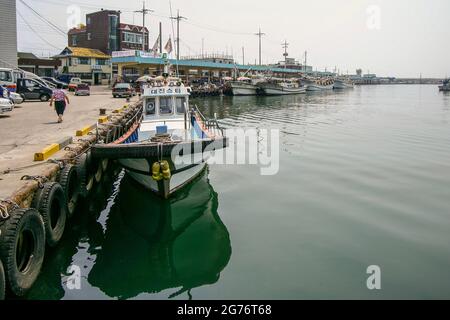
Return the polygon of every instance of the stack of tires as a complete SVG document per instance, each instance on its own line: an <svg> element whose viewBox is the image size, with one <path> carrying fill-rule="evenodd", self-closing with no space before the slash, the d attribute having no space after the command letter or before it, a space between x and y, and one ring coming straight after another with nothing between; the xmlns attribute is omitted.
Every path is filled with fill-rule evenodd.
<svg viewBox="0 0 450 320"><path fill-rule="evenodd" d="M46 183L35 193L31 207L27 209L17 209L11 212L8 219L2 222L0 226L0 300L4 299L6 292L19 297L24 296L31 288L40 273L44 258L46 245L54 248L60 241L64 233L66 222L74 213L80 193L80 170L78 166L68 165L60 173L58 181Z"/></svg>

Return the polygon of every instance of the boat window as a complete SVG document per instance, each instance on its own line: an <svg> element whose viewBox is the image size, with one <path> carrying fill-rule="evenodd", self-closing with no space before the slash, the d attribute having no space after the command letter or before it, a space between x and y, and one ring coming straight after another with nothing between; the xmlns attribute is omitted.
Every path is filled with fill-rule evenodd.
<svg viewBox="0 0 450 320"><path fill-rule="evenodd" d="M172 114L173 112L172 98L170 97L161 97L160 100L160 115L163 115Z"/></svg>
<svg viewBox="0 0 450 320"><path fill-rule="evenodd" d="M146 115L155 115L156 111L155 104L155 100L154 98L152 99L147 99L146 104L146 110L145 108Z"/></svg>
<svg viewBox="0 0 450 320"><path fill-rule="evenodd" d="M186 98L184 97L177 97L176 100L176 112L179 114L184 114L185 112L185 108Z"/></svg>

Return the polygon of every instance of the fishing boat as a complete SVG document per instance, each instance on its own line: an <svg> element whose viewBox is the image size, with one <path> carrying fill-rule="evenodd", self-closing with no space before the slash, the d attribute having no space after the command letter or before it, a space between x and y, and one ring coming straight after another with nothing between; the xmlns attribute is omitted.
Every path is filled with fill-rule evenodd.
<svg viewBox="0 0 450 320"><path fill-rule="evenodd" d="M337 90L349 89L354 88L354 83L350 79L342 78L338 78L334 80L334 86L333 88Z"/></svg>
<svg viewBox="0 0 450 320"><path fill-rule="evenodd" d="M439 85L439 90L442 91L449 92L450 90L450 78L444 80L442 85L440 87Z"/></svg>
<svg viewBox="0 0 450 320"><path fill-rule="evenodd" d="M277 79L273 78L259 84L258 85L265 96L266 95L270 96L277 95L286 95L301 94L306 93L306 86L300 85L297 79Z"/></svg>
<svg viewBox="0 0 450 320"><path fill-rule="evenodd" d="M133 123L128 131L116 139L97 144L92 147L93 158L118 160L120 164L134 180L162 197L167 199L174 193L188 184L205 170L208 157L205 151L222 149L227 147L228 141L218 123L217 119L206 119L196 106L190 107L189 102L190 91L179 78L170 77L165 71L165 75L153 79L143 86L142 107L132 120Z"/></svg>
<svg viewBox="0 0 450 320"><path fill-rule="evenodd" d="M254 84L253 83L251 78L244 77L240 77L235 81L230 81L229 84L231 88L233 96L237 96L256 95L258 87Z"/></svg>
<svg viewBox="0 0 450 320"><path fill-rule="evenodd" d="M334 86L334 80L332 79L319 79L310 81L309 82L306 87L306 91L321 91L332 90Z"/></svg>
<svg viewBox="0 0 450 320"><path fill-rule="evenodd" d="M265 78L262 76L256 75L258 76L248 77L241 77L239 78L235 81L231 81L230 80L229 85L231 88L232 94L235 96L242 96L257 95L259 89L258 84L265 81Z"/></svg>

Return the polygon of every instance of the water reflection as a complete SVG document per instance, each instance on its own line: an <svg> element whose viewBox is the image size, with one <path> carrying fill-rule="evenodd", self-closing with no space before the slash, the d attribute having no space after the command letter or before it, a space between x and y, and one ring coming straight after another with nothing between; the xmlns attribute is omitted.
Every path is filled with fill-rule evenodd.
<svg viewBox="0 0 450 320"><path fill-rule="evenodd" d="M126 299L135 297L142 293L155 293L170 289L174 289L169 295L169 299L186 293L191 297L190 290L204 285L216 283L219 279L221 271L228 265L231 254L231 246L229 233L217 214L218 196L209 183L206 174L170 201L163 201L147 192L126 177L122 182L121 191L116 201L116 207L111 211L106 224L106 231L102 246L97 255L96 261L88 276L88 282L102 291L110 297Z"/></svg>

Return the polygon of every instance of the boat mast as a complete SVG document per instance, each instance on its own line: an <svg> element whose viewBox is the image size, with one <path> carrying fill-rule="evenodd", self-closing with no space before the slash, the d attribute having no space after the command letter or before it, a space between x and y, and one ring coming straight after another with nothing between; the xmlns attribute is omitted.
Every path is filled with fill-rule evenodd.
<svg viewBox="0 0 450 320"><path fill-rule="evenodd" d="M284 78L286 78L287 63L287 59L288 55L287 49L289 45L286 40L285 41L282 45L282 46L284 49L284 54L283 54L285 61L285 71Z"/></svg>

